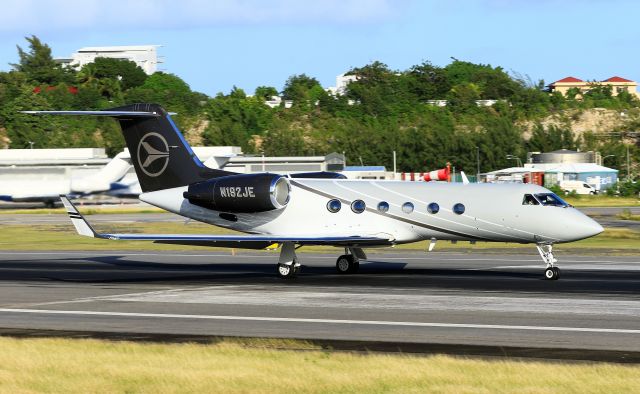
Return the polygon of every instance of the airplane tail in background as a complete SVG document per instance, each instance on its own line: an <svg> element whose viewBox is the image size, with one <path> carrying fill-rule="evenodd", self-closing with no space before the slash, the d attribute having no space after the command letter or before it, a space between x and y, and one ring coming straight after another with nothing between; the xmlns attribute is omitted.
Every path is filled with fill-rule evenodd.
<svg viewBox="0 0 640 394"><path fill-rule="evenodd" d="M168 113L159 104L134 104L103 111L24 111L24 113L47 115L78 115L107 116L115 118L119 121L133 164L143 192L147 192L183 186L196 182L232 174L231 172L210 169L202 164L182 135Z"/></svg>
<svg viewBox="0 0 640 394"><path fill-rule="evenodd" d="M113 183L122 179L131 167L131 161L129 153L125 151L118 154L108 163L96 173L85 177L73 179L71 181L71 193L76 193L85 194L108 191Z"/></svg>

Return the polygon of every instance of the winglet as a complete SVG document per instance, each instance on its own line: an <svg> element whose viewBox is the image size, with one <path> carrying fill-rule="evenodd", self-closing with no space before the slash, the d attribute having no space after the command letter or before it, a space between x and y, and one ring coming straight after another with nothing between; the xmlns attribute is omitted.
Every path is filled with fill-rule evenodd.
<svg viewBox="0 0 640 394"><path fill-rule="evenodd" d="M72 223L76 229L79 235L91 237L96 237L97 235L93 228L89 224L65 195L61 195L60 198L70 218Z"/></svg>

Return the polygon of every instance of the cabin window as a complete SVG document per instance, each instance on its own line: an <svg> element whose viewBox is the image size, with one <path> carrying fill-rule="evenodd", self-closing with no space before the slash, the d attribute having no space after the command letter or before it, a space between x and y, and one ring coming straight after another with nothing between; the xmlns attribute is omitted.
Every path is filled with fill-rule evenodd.
<svg viewBox="0 0 640 394"><path fill-rule="evenodd" d="M427 211L431 214L435 214L439 212L439 206L437 203L433 202L427 206Z"/></svg>
<svg viewBox="0 0 640 394"><path fill-rule="evenodd" d="M539 205L539 203L533 195L529 194L525 194L523 200L522 205Z"/></svg>
<svg viewBox="0 0 640 394"><path fill-rule="evenodd" d="M354 200L351 205L351 210L355 213L361 213L366 210L366 205L364 201L362 200Z"/></svg>
<svg viewBox="0 0 640 394"><path fill-rule="evenodd" d="M538 199L543 206L551 206L566 207L570 205L553 193L541 193L539 194L535 194L536 199Z"/></svg>
<svg viewBox="0 0 640 394"><path fill-rule="evenodd" d="M341 203L340 201L336 199L331 199L327 204L327 210L333 213L337 213L341 208Z"/></svg>
<svg viewBox="0 0 640 394"><path fill-rule="evenodd" d="M389 209L389 205L387 202L383 201L377 205L377 210L384 213L388 211Z"/></svg>
<svg viewBox="0 0 640 394"><path fill-rule="evenodd" d="M465 211L465 206L461 203L456 203L453 207L453 212L459 215L463 214Z"/></svg>
<svg viewBox="0 0 640 394"><path fill-rule="evenodd" d="M402 206L402 210L403 212L408 214L413 212L414 208L414 205L410 202L405 202Z"/></svg>

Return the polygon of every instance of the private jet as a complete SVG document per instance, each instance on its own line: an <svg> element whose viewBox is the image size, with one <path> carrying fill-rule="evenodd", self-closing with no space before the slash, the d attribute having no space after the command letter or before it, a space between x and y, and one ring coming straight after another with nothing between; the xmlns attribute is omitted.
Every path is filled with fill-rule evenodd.
<svg viewBox="0 0 640 394"><path fill-rule="evenodd" d="M0 180L0 201L15 202L42 202L48 207L52 207L59 201L62 194L77 197L85 196L109 191L117 188L118 182L123 178L131 166L129 153L125 151L118 154L96 173L80 177L72 177L66 172L48 177L44 174L34 179L24 176L23 172L17 170L15 175L11 172L4 175Z"/></svg>
<svg viewBox="0 0 640 394"><path fill-rule="evenodd" d="M560 271L553 253L553 245L592 237L604 231L599 224L568 204L548 189L533 184L505 184L385 181L377 180L348 180L339 174L322 172L290 175L270 173L240 174L206 167L196 156L165 109L156 104L134 104L103 111L24 111L36 115L84 115L113 117L119 122L143 193L139 197L142 201L190 219L238 231L245 235L175 234L121 234L96 232L65 196L60 197L79 235L111 240L144 240L158 243L260 249L280 245L280 252L276 271L281 278L295 278L301 267L296 249L308 245L326 245L344 248L345 253L337 258L336 269L339 274L356 274L360 262L368 258L363 249L391 246L427 240L432 251L437 240L499 242L535 244L544 263L544 279L555 280L559 278Z"/></svg>

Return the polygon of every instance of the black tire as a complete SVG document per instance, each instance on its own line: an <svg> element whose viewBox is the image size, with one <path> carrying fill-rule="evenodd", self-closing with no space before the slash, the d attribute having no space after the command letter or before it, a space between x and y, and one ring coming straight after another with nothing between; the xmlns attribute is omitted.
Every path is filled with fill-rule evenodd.
<svg viewBox="0 0 640 394"><path fill-rule="evenodd" d="M557 280L559 277L559 269L556 267L551 267L546 269L544 275L546 280Z"/></svg>
<svg viewBox="0 0 640 394"><path fill-rule="evenodd" d="M279 277L283 279L290 279L294 278L299 270L299 266L297 269L293 264L289 265L283 264L278 264L277 267L277 272Z"/></svg>
<svg viewBox="0 0 640 394"><path fill-rule="evenodd" d="M339 274L349 274L353 272L354 268L354 261L353 256L349 255L342 255L337 259L336 264L336 269Z"/></svg>

